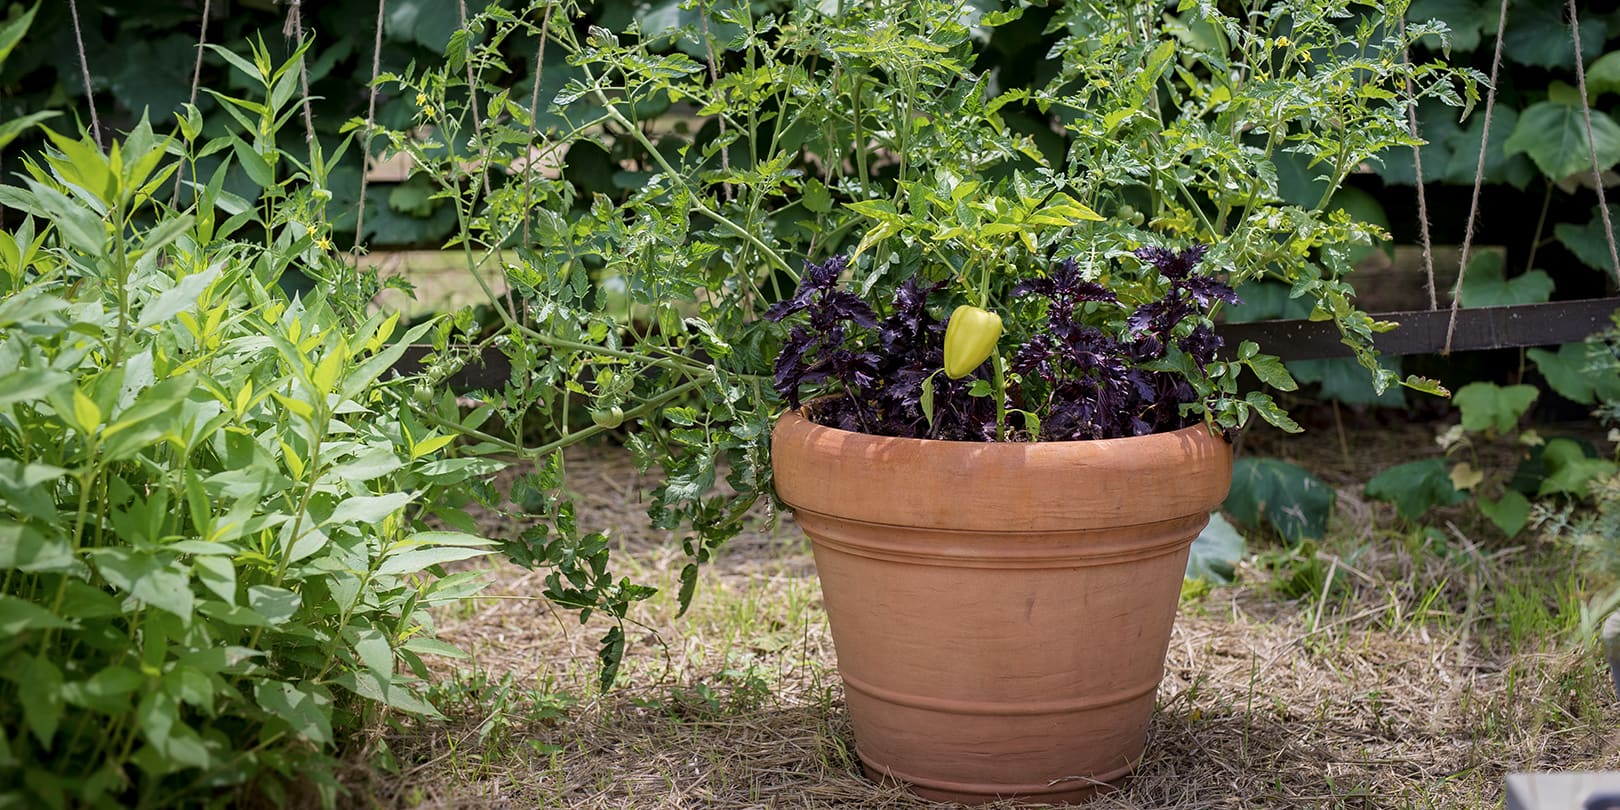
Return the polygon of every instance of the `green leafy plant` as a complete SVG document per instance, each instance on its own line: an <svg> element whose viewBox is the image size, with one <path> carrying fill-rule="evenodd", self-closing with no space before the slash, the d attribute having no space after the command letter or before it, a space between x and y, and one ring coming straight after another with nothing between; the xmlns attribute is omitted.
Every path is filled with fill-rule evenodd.
<svg viewBox="0 0 1620 810"><path fill-rule="evenodd" d="M0 780L4 800L27 806L176 806L243 785L282 801L289 783L330 805L335 799L331 752L389 710L431 717L423 656L459 654L433 638L432 607L477 591L476 573L447 573L441 566L496 551L459 507L499 463L458 452L456 436L474 430L490 410L465 414L450 396L417 403L415 381L388 371L432 323L402 331L397 315L366 312L376 286L330 252L321 152L307 165L277 148L276 132L296 109L282 90L295 63L272 65L262 49L240 66L263 93L254 101L226 97L246 131L203 140L196 110L179 117L172 137L142 122L103 152L89 139L49 133L53 148L27 164L19 185L0 185L0 203L24 217L0 238L0 526ZM254 202L222 190L225 167L190 184L190 203L165 205L182 163L195 178L198 156L220 152L262 176L265 192ZM295 269L322 281L309 296L288 301L274 282Z"/></svg>
<svg viewBox="0 0 1620 810"><path fill-rule="evenodd" d="M1209 245L1202 267L1233 288L1270 278L1338 327L1381 393L1402 380L1371 353L1371 336L1386 327L1356 309L1346 276L1354 255L1384 233L1333 203L1333 193L1360 164L1413 142L1404 122L1408 105L1424 100L1466 108L1476 99L1476 74L1399 57L1418 38L1445 35L1441 25L1399 25L1404 4L1350 8L1327 0L1289 0L1236 17L1211 4L1082 3L971 14L941 2L764 8L721 0L637 17L637 25L574 25L575 6L483 9L450 42L445 65L385 74L383 90L414 105L414 119L376 132L456 214L455 246L481 285L485 268L499 266L511 296L487 296L495 324L470 342L440 330L429 374L443 375L487 347L505 352L514 369L507 384L475 396L495 404L505 452L537 462L510 499L542 524L507 547L516 560L548 570L548 596L611 623L601 643L605 686L624 647L624 613L650 591L609 573L607 542L580 526L566 491L564 448L616 430L645 467L662 472L649 509L655 526L674 530L690 560L682 569L681 605L690 599L700 565L743 526L751 506L770 490L768 434L783 403L772 389L772 363L793 329L761 317L832 256L850 257L834 280L872 307L890 303L904 286L942 284L924 319L938 324L959 303L996 311L1019 336L1038 336L1052 305L1012 299L1019 281L1052 282L1053 267L1140 303L1170 276L1146 270L1138 250ZM1295 385L1280 362L1247 344L1202 366L1184 346L1225 304L1225 296L1203 295L1193 316L1169 325L1152 370L1193 388L1170 421L1236 430L1257 417L1293 427L1262 386L1286 391ZM1053 38L1046 74L1002 87L975 69L976 45L1025 15L1040 15ZM1052 413L1006 397L1015 375L1031 375L994 356L980 379L948 392L935 377L928 410L989 407L999 425ZM507 84L507 43L539 38L564 58L529 88ZM1290 160L1320 192L1304 204L1284 200L1278 160ZM1128 322L1129 311L1114 318L1088 301L1084 317ZM1413 377L1403 383L1430 392L1439 385ZM1329 491L1310 492L1312 515ZM567 164L559 175L535 166Z"/></svg>
<svg viewBox="0 0 1620 810"><path fill-rule="evenodd" d="M1460 388L1453 396L1461 421L1443 431L1437 440L1448 456L1467 454L1465 459L1449 464L1441 459L1427 459L1394 467L1379 474L1366 486L1369 497L1394 502L1402 519L1415 520L1431 508L1473 500L1480 513L1505 534L1514 537L1532 521L1536 499L1587 498L1591 481L1614 472L1614 462L1601 458L1584 442L1568 437L1544 437L1532 429L1521 428L1521 424L1542 393L1535 386L1524 384L1502 386L1488 382L1474 382ZM1504 451L1516 464L1508 470L1486 460L1485 449L1494 447L1496 458ZM1592 386L1604 378L1604 369L1581 376L1590 398ZM1556 362L1563 353L1547 354ZM1588 344L1574 344L1584 352Z"/></svg>
<svg viewBox="0 0 1620 810"><path fill-rule="evenodd" d="M1453 110L1437 104L1422 104L1416 109L1418 130L1427 142L1420 154L1437 240L1460 232L1458 219L1443 212L1466 203L1469 188L1480 182L1493 200L1484 211L1518 208L1540 214L1524 217L1522 225L1496 228L1491 241L1507 246L1507 260L1497 267L1468 267L1462 291L1462 304L1476 306L1545 301L1555 285L1565 298L1592 294L1592 286L1611 284L1614 270L1600 213L1591 191L1594 172L1610 172L1620 160L1620 123L1616 119L1616 71L1620 66L1620 28L1613 17L1589 6L1579 9L1580 56L1586 69L1586 96L1582 96L1575 66L1577 53L1565 8L1557 3L1511 3L1507 8L1495 105L1488 135L1482 115L1460 120ZM1488 70L1496 53L1497 3L1486 0L1414 0L1406 18L1445 22L1451 35L1424 37L1418 49ZM1411 150L1396 150L1385 156L1379 170L1386 184L1412 185L1416 180ZM1593 278L1582 266L1601 272L1610 279ZM1472 279L1481 270L1490 274L1490 281Z"/></svg>

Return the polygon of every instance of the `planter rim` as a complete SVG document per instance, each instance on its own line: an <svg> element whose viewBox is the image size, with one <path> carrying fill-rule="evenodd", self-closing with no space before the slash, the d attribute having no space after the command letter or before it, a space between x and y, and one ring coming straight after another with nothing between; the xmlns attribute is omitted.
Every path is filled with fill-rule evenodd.
<svg viewBox="0 0 1620 810"><path fill-rule="evenodd" d="M1231 446L1201 424L1170 432L1115 439L1042 442L978 442L904 438L854 432L816 424L794 409L780 415L772 435L772 460L778 497L795 510L878 524L975 532L1076 531L1151 523L1211 511L1224 500L1230 485ZM944 509L935 493L951 493Z"/></svg>

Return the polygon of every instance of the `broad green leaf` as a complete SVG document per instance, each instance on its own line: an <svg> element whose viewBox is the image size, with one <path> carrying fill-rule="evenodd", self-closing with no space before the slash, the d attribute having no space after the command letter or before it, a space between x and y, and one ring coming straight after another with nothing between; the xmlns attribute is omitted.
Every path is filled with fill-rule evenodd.
<svg viewBox="0 0 1620 810"><path fill-rule="evenodd" d="M127 696L142 686L146 679L141 674L126 667L114 665L100 670L86 680L64 683L63 695L66 702L108 715L116 715L131 708Z"/></svg>
<svg viewBox="0 0 1620 810"><path fill-rule="evenodd" d="M1222 508L1242 525L1253 527L1268 524L1290 542L1323 536L1336 496L1330 487L1300 467L1277 459L1261 458L1245 458L1234 463L1232 489Z"/></svg>
<svg viewBox="0 0 1620 810"><path fill-rule="evenodd" d="M0 521L0 570L16 569L27 572L50 572L71 570L75 565L70 543L67 537L54 534L46 535L29 526L12 522Z"/></svg>
<svg viewBox="0 0 1620 810"><path fill-rule="evenodd" d="M466 660L472 658L469 654L454 645L435 639L419 636L414 636L402 645L403 648L422 655L433 655L460 660Z"/></svg>
<svg viewBox="0 0 1620 810"><path fill-rule="evenodd" d="M1319 397L1347 404L1403 408L1406 404L1404 388L1392 385L1381 395L1374 391L1371 375L1355 358L1343 357L1290 361L1286 366L1300 384L1320 384ZM1400 358L1381 356L1379 360L1380 365L1394 372L1400 372Z"/></svg>
<svg viewBox="0 0 1620 810"><path fill-rule="evenodd" d="M1620 92L1620 51L1611 51L1589 64L1586 69L1586 82L1589 101L1595 101L1604 94L1612 92Z"/></svg>
<svg viewBox="0 0 1620 810"><path fill-rule="evenodd" d="M284 588L265 585L255 585L248 588L248 599L250 607L272 625L278 625L293 617L297 612L301 603L301 594Z"/></svg>
<svg viewBox="0 0 1620 810"><path fill-rule="evenodd" d="M1547 442L1543 454L1547 475L1540 485L1537 494L1544 497L1557 494L1566 494L1582 498L1589 494L1590 482L1597 477L1613 475L1617 469L1616 464L1606 459L1589 457L1581 445L1567 438L1557 438Z"/></svg>
<svg viewBox="0 0 1620 810"><path fill-rule="evenodd" d="M355 496L342 500L328 518L322 522L323 526L354 524L378 524L385 518L403 508L414 500L410 493L396 492L378 496Z"/></svg>
<svg viewBox="0 0 1620 810"><path fill-rule="evenodd" d="M1289 373L1286 366L1276 356L1268 355L1257 355L1244 361L1264 385L1282 391L1290 391L1297 390L1298 384Z"/></svg>
<svg viewBox="0 0 1620 810"><path fill-rule="evenodd" d="M262 188L272 188L275 184L273 170L267 161L250 145L236 136L230 136L234 153L240 165L252 181Z"/></svg>
<svg viewBox="0 0 1620 810"><path fill-rule="evenodd" d="M1460 292L1460 305L1466 307L1484 307L1547 302L1554 287L1552 279L1542 270L1531 270L1510 280L1504 277L1504 256L1500 253L1493 251L1476 254L1468 264Z"/></svg>
<svg viewBox="0 0 1620 810"><path fill-rule="evenodd" d="M801 202L805 209L813 213L823 214L828 213L833 209L833 200L830 193L826 187L819 179L811 178L805 181L801 195Z"/></svg>
<svg viewBox="0 0 1620 810"><path fill-rule="evenodd" d="M391 448L379 447L370 450L359 456L344 462L332 468L327 474L331 478L351 484L361 484L400 469L405 464Z"/></svg>
<svg viewBox="0 0 1620 810"><path fill-rule="evenodd" d="M1450 47L1455 52L1469 52L1478 47L1484 35L1487 23L1494 25L1495 7L1487 9L1477 0L1414 0L1408 8L1406 19L1415 22L1438 20L1444 22L1450 30ZM1440 44L1435 38L1420 40L1429 47L1438 49Z"/></svg>
<svg viewBox="0 0 1620 810"><path fill-rule="evenodd" d="M1554 228L1554 232L1560 242L1586 266L1608 273L1615 272L1615 263L1608 247L1608 236L1597 207L1593 207L1589 220L1583 226L1572 223L1559 223ZM1620 240L1620 219L1611 205L1610 224Z"/></svg>
<svg viewBox="0 0 1620 810"><path fill-rule="evenodd" d="M1502 43L1504 59L1520 64L1549 69L1574 69L1575 49L1571 29L1564 19L1565 4L1555 2L1511 3ZM1579 4L1584 10L1580 19L1582 61L1591 62L1597 59L1607 38L1607 21L1592 11L1586 4ZM1496 24L1496 8L1493 4L1486 18L1492 27Z"/></svg>
<svg viewBox="0 0 1620 810"><path fill-rule="evenodd" d="M1523 155L1506 153L1504 143L1518 125L1519 112L1511 106L1498 106L1493 111L1488 149L1482 175L1487 183L1506 183L1523 190L1537 175L1536 167ZM1480 150L1486 131L1484 116L1476 114L1471 117L1465 127L1452 126L1447 141L1450 151L1446 162L1432 171L1425 161L1425 174L1432 179L1456 185L1471 185L1478 170ZM1439 104L1445 115L1454 117L1458 114L1456 108Z"/></svg>
<svg viewBox="0 0 1620 810"><path fill-rule="evenodd" d="M12 596L0 594L0 637L10 637L25 631L69 627L70 623L58 617L50 611L31 602Z"/></svg>
<svg viewBox="0 0 1620 810"><path fill-rule="evenodd" d="M1620 369L1595 367L1588 355L1588 346L1584 343L1563 344L1556 352L1538 348L1529 349L1526 354L1535 364L1551 388L1561 396L1578 403L1588 405L1604 402L1620 400Z"/></svg>
<svg viewBox="0 0 1620 810"><path fill-rule="evenodd" d="M212 709L215 695L215 690L213 684L205 673L198 669L184 664L176 664L165 673L162 679L163 690L180 701L206 711Z"/></svg>
<svg viewBox="0 0 1620 810"><path fill-rule="evenodd" d="M230 558L222 556L197 556L192 561L193 567L199 581L207 588L228 604L235 605L237 583L235 567Z"/></svg>
<svg viewBox="0 0 1620 810"><path fill-rule="evenodd" d="M0 150L4 149L11 142L28 131L32 127L41 122L60 115L57 111L40 111L17 117L0 123Z"/></svg>
<svg viewBox="0 0 1620 810"><path fill-rule="evenodd" d="M1365 494L1370 498L1395 504L1398 513L1404 520L1416 520L1433 507L1451 505L1467 499L1467 495L1455 489L1444 459L1432 458L1398 465L1385 470L1372 478L1365 487Z"/></svg>
<svg viewBox="0 0 1620 810"><path fill-rule="evenodd" d="M1507 489L1499 500L1493 501L1483 498L1477 498L1477 505L1483 515L1489 519L1505 534L1510 537L1516 536L1527 523L1531 510L1531 502L1521 493L1512 489Z"/></svg>
<svg viewBox="0 0 1620 810"><path fill-rule="evenodd" d="M255 685L254 693L257 701L262 708L285 721L294 733L313 743L322 744L330 743L333 739L331 723L331 699L320 687L303 684L294 684L273 680L265 680Z"/></svg>
<svg viewBox="0 0 1620 810"><path fill-rule="evenodd" d="M1539 391L1532 385L1516 385L1504 387L1488 382L1475 382L1462 387L1452 397L1461 414L1461 423L1464 430L1472 432L1493 431L1498 434L1505 434L1512 430L1538 397Z"/></svg>
<svg viewBox="0 0 1620 810"><path fill-rule="evenodd" d="M1523 111L1516 127L1504 143L1505 155L1526 154L1548 179L1557 181L1578 174L1590 175L1592 171L1591 152L1595 150L1599 170L1607 170L1620 161L1620 126L1607 114L1599 110L1591 111L1591 136L1588 140L1585 120L1581 109L1544 100L1532 105Z"/></svg>
<svg viewBox="0 0 1620 810"><path fill-rule="evenodd" d="M32 7L22 11L20 15L0 26L0 64L4 63L11 52L22 39L31 25L41 4L37 2Z"/></svg>
<svg viewBox="0 0 1620 810"><path fill-rule="evenodd" d="M680 587L678 593L678 611L677 616L683 615L690 606L692 597L695 593L699 572L698 565L689 562L683 566L680 576Z"/></svg>
<svg viewBox="0 0 1620 810"><path fill-rule="evenodd" d="M1298 433L1303 429L1277 405L1270 395L1261 391L1252 391L1244 396L1244 401L1254 408L1256 414L1274 427L1289 433Z"/></svg>
<svg viewBox="0 0 1620 810"><path fill-rule="evenodd" d="M1224 517L1220 512L1212 512L1208 524L1191 545L1188 561L1184 575L1186 579L1202 579L1217 584L1230 584L1235 578L1237 564L1246 553L1245 539Z"/></svg>
<svg viewBox="0 0 1620 810"><path fill-rule="evenodd" d="M432 718L438 718L442 716L431 704L423 700L405 686L383 673L367 669L358 671L345 672L337 677L334 682L364 698L383 703L406 712Z"/></svg>
<svg viewBox="0 0 1620 810"><path fill-rule="evenodd" d="M100 588L75 580L69 580L66 587L60 613L64 618L90 619L120 616L125 612L123 602Z"/></svg>
<svg viewBox="0 0 1620 810"><path fill-rule="evenodd" d="M411 455L414 460L430 455L447 446L455 440L455 434L449 435L431 436L413 444L411 448Z"/></svg>
<svg viewBox="0 0 1620 810"><path fill-rule="evenodd" d="M355 652L366 667L374 671L391 676L394 671L394 652L386 635L375 628L360 628L355 630L353 645Z"/></svg>
<svg viewBox="0 0 1620 810"><path fill-rule="evenodd" d="M81 390L75 388L73 392L72 407L72 416L76 427L82 432L88 434L94 433L102 422L103 413L97 404Z"/></svg>
<svg viewBox="0 0 1620 810"><path fill-rule="evenodd" d="M199 768L209 767L210 762L208 749L199 735L182 718L180 705L175 697L162 690L154 690L145 695L135 711L144 738L167 760L177 765Z"/></svg>
<svg viewBox="0 0 1620 810"><path fill-rule="evenodd" d="M430 566L482 556L493 553L493 549L479 549L449 546L441 547L418 548L387 555L377 571L377 575L403 575L422 571Z"/></svg>
<svg viewBox="0 0 1620 810"><path fill-rule="evenodd" d="M194 600L189 581L189 567L177 561L166 561L153 553L137 549L105 548L92 550L97 570L110 583L145 603L173 614L188 623L193 613Z"/></svg>
<svg viewBox="0 0 1620 810"><path fill-rule="evenodd" d="M45 657L30 657L19 663L14 660L8 664L6 676L17 683L17 698L25 724L46 751L52 750L52 743L64 712L63 677L60 669Z"/></svg>
<svg viewBox="0 0 1620 810"><path fill-rule="evenodd" d="M420 340L427 331L436 325L434 321L430 320L411 328L400 339L361 363L344 376L339 396L347 400L355 399L358 395L397 363L404 353L408 346Z"/></svg>
<svg viewBox="0 0 1620 810"><path fill-rule="evenodd" d="M149 303L141 312L141 319L133 325L138 329L144 329L166 322L184 311L198 305L198 299L224 268L224 264L216 264L205 271L188 275Z"/></svg>
<svg viewBox="0 0 1620 810"><path fill-rule="evenodd" d="M199 613L227 624L238 626L257 627L270 626L265 618L254 610L236 605L212 600L204 600L198 604L197 609Z"/></svg>
<svg viewBox="0 0 1620 810"><path fill-rule="evenodd" d="M449 546L472 547L486 547L499 545L496 541L469 533L449 531L426 531L413 534L403 543L395 548L401 549L417 546Z"/></svg>

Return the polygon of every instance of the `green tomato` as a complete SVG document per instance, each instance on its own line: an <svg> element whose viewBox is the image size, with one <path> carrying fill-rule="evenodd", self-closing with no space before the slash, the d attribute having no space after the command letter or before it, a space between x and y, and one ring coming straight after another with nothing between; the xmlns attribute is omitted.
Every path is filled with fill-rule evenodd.
<svg viewBox="0 0 1620 810"><path fill-rule="evenodd" d="M623 423L625 415L623 409L617 405L609 408L593 410L591 414L592 420L597 426L607 429L617 428Z"/></svg>

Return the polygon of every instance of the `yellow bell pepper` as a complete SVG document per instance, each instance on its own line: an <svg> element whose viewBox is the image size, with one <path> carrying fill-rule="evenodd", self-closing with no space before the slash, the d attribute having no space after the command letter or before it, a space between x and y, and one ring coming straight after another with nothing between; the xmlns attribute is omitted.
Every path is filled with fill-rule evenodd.
<svg viewBox="0 0 1620 810"><path fill-rule="evenodd" d="M1002 331L1002 320L999 315L981 308L964 304L955 309L948 322L944 344L944 371L951 379L960 379L970 374L991 356Z"/></svg>

